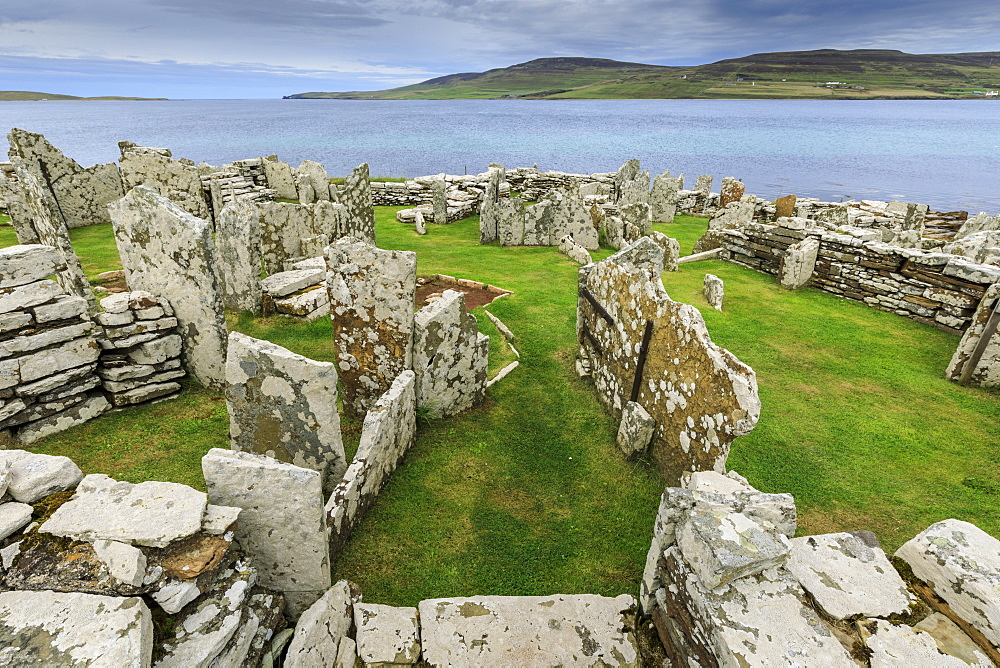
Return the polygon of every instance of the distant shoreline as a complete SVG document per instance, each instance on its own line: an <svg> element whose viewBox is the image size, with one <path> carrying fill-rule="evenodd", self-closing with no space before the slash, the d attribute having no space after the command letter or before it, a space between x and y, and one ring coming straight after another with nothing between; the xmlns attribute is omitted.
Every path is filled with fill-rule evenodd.
<svg viewBox="0 0 1000 668"><path fill-rule="evenodd" d="M123 96L104 96L82 97L60 94L31 91L0 91L0 102L30 102L47 101L51 102L70 101L169 101L169 98L154 98Z"/></svg>

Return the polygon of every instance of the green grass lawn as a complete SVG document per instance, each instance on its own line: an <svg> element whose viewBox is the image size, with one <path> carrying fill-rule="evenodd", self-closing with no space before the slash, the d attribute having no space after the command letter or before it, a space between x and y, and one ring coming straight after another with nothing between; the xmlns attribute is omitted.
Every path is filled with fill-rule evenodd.
<svg viewBox="0 0 1000 668"><path fill-rule="evenodd" d="M442 273L493 283L516 293L487 307L516 332L522 365L491 389L483 406L456 418L420 424L417 442L335 565L335 576L358 581L369 601L410 606L426 597L480 594L635 593L662 484L649 464L624 462L613 446L616 423L600 409L590 384L574 374L576 266L553 248L506 248L479 245L476 217L446 226L430 225L426 237L394 221L394 208L378 207L377 228L381 248L416 250L419 274ZM701 308L713 338L756 369L764 409L756 430L735 443L728 463L762 490L795 494L802 534L870 528L890 551L936 520L957 516L1000 536L995 510L1000 488L1000 394L955 386L941 377L958 339L931 328L814 290L791 292L778 288L772 278L735 265L709 260L663 275L669 295ZM209 447L226 447L228 422L222 397L191 387L178 399L109 415L37 443L35 451L72 456L86 472L102 472L124 480L174 480L201 488L200 457ZM329 324L230 314L230 327L317 359L334 359ZM109 225L73 230L72 236L89 276L118 266ZM706 226L703 219L679 218L677 223L654 227L679 239L686 254ZM726 280L726 307L721 314L707 307L700 289L706 271ZM512 358L498 336L491 336L491 374ZM343 423L348 453L357 446L359 424ZM1 228L0 245L14 243L10 228ZM480 312L481 331L496 334Z"/></svg>

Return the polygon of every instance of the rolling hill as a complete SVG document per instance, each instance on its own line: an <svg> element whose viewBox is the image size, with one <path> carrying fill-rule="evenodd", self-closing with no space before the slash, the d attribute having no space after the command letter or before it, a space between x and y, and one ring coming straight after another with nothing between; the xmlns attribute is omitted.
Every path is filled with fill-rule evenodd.
<svg viewBox="0 0 1000 668"><path fill-rule="evenodd" d="M379 91L313 92L290 95L286 99L486 99L509 98L538 99L786 99L952 99L985 97L984 92L1000 89L1000 52L941 54L910 54L894 50L824 50L764 53L697 66L663 66L589 58L544 58L489 71L453 74L402 87Z"/></svg>
<svg viewBox="0 0 1000 668"><path fill-rule="evenodd" d="M83 97L31 91L0 91L0 101L67 101L90 100L165 100L168 98L150 98L111 96L89 97Z"/></svg>

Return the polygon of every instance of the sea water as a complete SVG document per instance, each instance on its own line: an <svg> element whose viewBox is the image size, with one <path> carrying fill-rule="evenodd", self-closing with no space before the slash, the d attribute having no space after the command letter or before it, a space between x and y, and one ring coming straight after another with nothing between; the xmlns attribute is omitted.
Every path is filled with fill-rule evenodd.
<svg viewBox="0 0 1000 668"><path fill-rule="evenodd" d="M85 165L116 160L118 140L171 148L174 156L217 164L274 153L294 165L307 158L324 163L331 175L344 175L361 162L368 162L373 176L412 176L441 173L458 174L483 172L490 162L582 173L615 171L626 159L638 158L651 173L684 173L690 187L698 175L733 176L744 180L748 192L770 199L789 193L832 201L851 199L897 199L927 203L934 209L1000 212L1000 101L794 101L614 100L588 101L464 100L437 101L231 100L0 102L0 130L16 127L43 133L59 148Z"/></svg>

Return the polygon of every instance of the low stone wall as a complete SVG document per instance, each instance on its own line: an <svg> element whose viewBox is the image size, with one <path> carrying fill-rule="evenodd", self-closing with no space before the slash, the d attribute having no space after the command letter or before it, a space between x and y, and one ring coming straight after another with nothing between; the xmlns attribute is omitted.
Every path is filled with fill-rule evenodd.
<svg viewBox="0 0 1000 668"><path fill-rule="evenodd" d="M818 239L819 245L809 286L864 303L881 310L896 313L959 335L967 328L978 304L990 285L1000 280L1000 267L976 264L963 257L918 249L902 248L875 241L867 241L853 236L806 228L802 219L787 219L783 225L749 224L739 230L717 231L724 251L722 259L777 276L790 247L808 238Z"/></svg>

